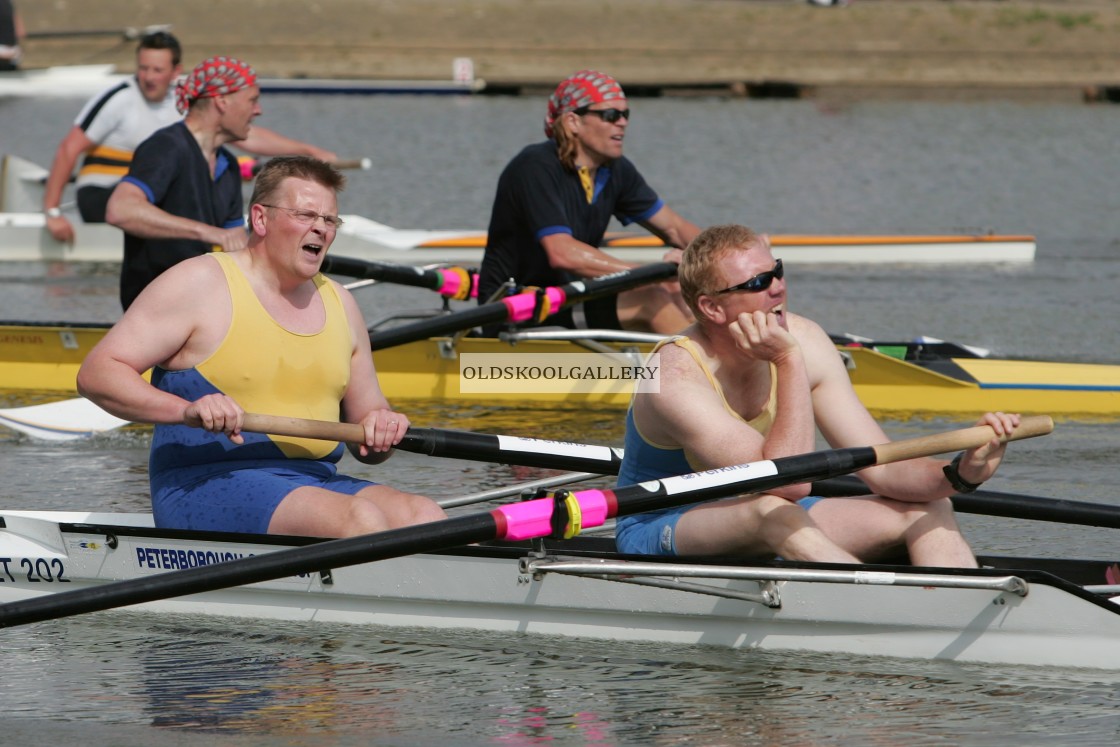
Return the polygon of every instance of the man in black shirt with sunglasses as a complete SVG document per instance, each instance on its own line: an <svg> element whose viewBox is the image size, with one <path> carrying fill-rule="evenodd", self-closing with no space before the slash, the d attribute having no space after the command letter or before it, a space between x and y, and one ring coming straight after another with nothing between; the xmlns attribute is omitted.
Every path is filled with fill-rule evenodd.
<svg viewBox="0 0 1120 747"><path fill-rule="evenodd" d="M634 267L598 249L613 214L624 223L638 222L674 248L665 255L668 261L679 261L680 251L700 230L663 203L621 151L631 114L622 87L610 76L586 69L561 82L551 97L545 123L547 141L526 147L507 166L499 179L479 281L479 302L486 303L510 278L519 286L552 286L583 277L594 277ZM588 302L551 317L551 322L570 327L629 329L674 333L692 321L673 283L662 283L635 289L610 297Z"/></svg>
<svg viewBox="0 0 1120 747"><path fill-rule="evenodd" d="M829 336L814 322L789 312L784 267L771 253L768 238L739 225L709 227L684 252L679 275L682 293L698 322L658 347L660 372L657 391L639 391L627 416L624 458L617 481L620 485L814 451L817 429L834 448L880 444L890 441L856 396L846 369ZM954 461L920 459L873 467L860 472L873 495L824 499L808 496L808 484L619 518L615 538L621 552L662 555L776 555L793 560L858 563L879 560L905 550L915 565L974 568L977 561L958 527L948 495L970 491L992 476L1003 456L1006 445L995 439L963 453ZM988 413L980 421L1002 435L1019 425L1019 415Z"/></svg>

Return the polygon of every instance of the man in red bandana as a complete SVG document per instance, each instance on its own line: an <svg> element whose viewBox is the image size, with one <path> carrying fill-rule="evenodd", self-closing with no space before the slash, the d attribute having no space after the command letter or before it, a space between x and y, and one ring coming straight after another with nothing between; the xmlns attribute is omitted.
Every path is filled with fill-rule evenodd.
<svg viewBox="0 0 1120 747"><path fill-rule="evenodd" d="M255 70L241 61L231 57L212 57L200 63L176 90L177 106L186 113L183 120L157 131L136 149L127 175L114 190L107 206L106 221L124 230L125 238L120 290L122 307L126 308L152 279L182 260L214 250L235 251L245 247L248 240L244 224L240 174L236 158L224 145L247 138L252 120L261 113Z"/></svg>
<svg viewBox="0 0 1120 747"><path fill-rule="evenodd" d="M549 100L544 129L548 140L524 148L507 166L499 178L480 275L479 301L485 303L511 278L521 286L547 286L561 284L582 277L595 277L634 266L598 249L613 214L623 224L637 222L674 247L665 259L679 262L680 252L699 232L699 228L670 209L647 184L632 163L621 152L631 113L624 92L616 80L598 71L584 70L561 82ZM633 329L675 334L692 321L673 283L652 285L585 303L550 318L553 322L570 327Z"/></svg>
<svg viewBox="0 0 1120 747"><path fill-rule="evenodd" d="M181 77L181 46L175 35L159 30L142 36L136 49L136 72L133 77L112 85L88 100L57 147L43 193L42 204L47 230L56 241L73 244L77 236L69 214L62 209L63 194L80 159L75 188L76 207L83 223L105 223L108 199L116 185L127 173L133 153L140 144L157 130L180 120L182 113L176 109L174 82ZM239 151L258 156L304 155L335 162L336 156L332 151L289 137L255 124L248 139L235 143Z"/></svg>

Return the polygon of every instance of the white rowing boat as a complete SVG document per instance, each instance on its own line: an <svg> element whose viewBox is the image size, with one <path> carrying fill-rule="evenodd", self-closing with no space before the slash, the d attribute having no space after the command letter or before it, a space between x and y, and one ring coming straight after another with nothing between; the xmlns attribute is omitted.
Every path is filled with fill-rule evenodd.
<svg viewBox="0 0 1120 747"><path fill-rule="evenodd" d="M428 95L467 95L481 92L485 87L485 81L472 76L443 80L330 79L318 78L261 78L258 82L263 93L374 95L395 94ZM0 97L87 97L92 96L132 76L132 73L121 73L111 64L57 66L0 73ZM465 65L458 65L456 70L465 69Z"/></svg>
<svg viewBox="0 0 1120 747"><path fill-rule="evenodd" d="M775 255L790 263L879 264L1029 263L1035 258L1036 244L1034 236L990 234L908 235L812 235L778 234L770 236ZM76 215L70 217L78 233L72 246L55 241L46 230L41 197L47 170L16 156L5 156L0 171L0 260L23 261L120 262L123 243L121 231L110 226L82 224ZM343 215L344 222L331 248L335 254L363 260L419 265L445 263L478 266L486 241L486 232L475 229L399 229L359 215ZM628 261L645 263L660 261L667 247L653 236L629 233L608 234L603 249Z"/></svg>
<svg viewBox="0 0 1120 747"><path fill-rule="evenodd" d="M853 566L772 562L753 564L617 557L610 538L590 537L538 543L499 543L401 557L146 603L142 608L152 612L491 631L782 650L1120 670L1120 606L1108 600L1120 587L1104 585L1106 562L983 558L993 568L967 571L891 566ZM0 510L0 603L208 565L318 542L312 539L155 530L150 515Z"/></svg>

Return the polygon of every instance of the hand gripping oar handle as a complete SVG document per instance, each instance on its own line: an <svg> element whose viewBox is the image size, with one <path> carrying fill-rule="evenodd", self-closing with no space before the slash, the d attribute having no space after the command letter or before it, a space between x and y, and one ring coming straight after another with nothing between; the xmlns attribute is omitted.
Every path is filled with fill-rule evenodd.
<svg viewBox="0 0 1120 747"><path fill-rule="evenodd" d="M435 456L538 467L594 472L598 474L617 474L621 460L621 451L610 447L445 429L410 427L396 448L407 451ZM359 443L364 442L364 430L361 425L247 413L244 417L243 430L274 435Z"/></svg>
<svg viewBox="0 0 1120 747"><path fill-rule="evenodd" d="M297 575L493 540L517 540L548 536L565 536L579 529L599 526L609 518L664 507L685 505L710 498L763 491L784 485L836 477L886 461L937 454L981 445L992 436L991 428L966 429L966 435L957 438L925 437L900 441L880 455L873 446L823 451L669 478L610 490L559 491L551 496L498 507L492 510L367 535L312 544L220 563L104 584L78 590L34 597L0 605L0 628ZM1052 423L1047 419L1016 430L1016 438L1049 433Z"/></svg>
<svg viewBox="0 0 1120 747"><path fill-rule="evenodd" d="M975 448L984 444L995 436L995 432L990 426L983 425L924 437L902 440L874 446L880 464L910 459L917 457ZM1048 416L1026 416L1021 419L1020 424L1009 436L1000 439L1005 442L1049 434L1054 428L1053 419Z"/></svg>

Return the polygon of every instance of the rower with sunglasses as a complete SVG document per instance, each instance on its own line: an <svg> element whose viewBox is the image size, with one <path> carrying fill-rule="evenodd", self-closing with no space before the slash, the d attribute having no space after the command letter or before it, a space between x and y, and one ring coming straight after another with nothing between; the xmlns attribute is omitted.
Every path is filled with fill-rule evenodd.
<svg viewBox="0 0 1120 747"><path fill-rule="evenodd" d="M479 280L479 301L486 304L510 279L518 287L560 285L582 277L594 277L634 267L598 249L613 215L623 224L638 223L674 247L665 256L666 261L679 261L680 251L700 230L665 204L622 152L631 113L623 90L616 80L598 71L583 70L561 82L549 100L544 126L548 140L525 147L506 167L499 178ZM663 283L630 290L618 295L588 302L554 316L549 321L569 327L635 329L674 334L692 321L674 283Z"/></svg>
<svg viewBox="0 0 1120 747"><path fill-rule="evenodd" d="M659 345L659 387L636 393L626 419L625 454L617 482L622 485L816 450L817 429L834 449L884 443L890 441L856 396L844 364L829 336L815 322L790 312L783 263L772 256L768 238L740 225L705 229L685 250L678 275L683 296L697 318L695 324ZM619 518L615 536L620 552L659 555L779 556L794 560L855 563L879 560L906 551L914 564L948 567L976 567L976 560L957 524L948 495L974 490L993 475L1003 456L1006 445L995 439L952 460L921 459L873 467L858 473L870 488L867 496L823 498L809 496L808 484ZM979 420L999 434L1008 434L1020 424L1018 414L988 413Z"/></svg>

